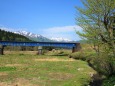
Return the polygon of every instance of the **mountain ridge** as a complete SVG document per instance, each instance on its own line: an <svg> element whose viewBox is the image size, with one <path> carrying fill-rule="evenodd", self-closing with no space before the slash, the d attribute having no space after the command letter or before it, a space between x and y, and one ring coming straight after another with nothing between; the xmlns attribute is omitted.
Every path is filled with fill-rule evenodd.
<svg viewBox="0 0 115 86"><path fill-rule="evenodd" d="M19 34L25 36L31 40L39 42L70 42L72 41L66 38L58 37L54 38L56 37L48 38L38 34L30 33L32 32L22 31L17 31L13 33Z"/></svg>

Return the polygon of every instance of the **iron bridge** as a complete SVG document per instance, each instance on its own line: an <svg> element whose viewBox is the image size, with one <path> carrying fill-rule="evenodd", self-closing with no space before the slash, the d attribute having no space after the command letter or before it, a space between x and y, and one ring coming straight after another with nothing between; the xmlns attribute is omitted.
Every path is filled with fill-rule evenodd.
<svg viewBox="0 0 115 86"><path fill-rule="evenodd" d="M72 48L78 46L76 45L80 43L72 42L74 43L70 42L24 42L10 41L0 41L0 45L5 46L50 46L59 47L68 48Z"/></svg>

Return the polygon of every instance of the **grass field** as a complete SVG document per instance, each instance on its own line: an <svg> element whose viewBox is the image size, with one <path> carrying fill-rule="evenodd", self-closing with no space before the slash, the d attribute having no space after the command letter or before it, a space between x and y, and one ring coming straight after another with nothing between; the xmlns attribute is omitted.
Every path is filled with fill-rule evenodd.
<svg viewBox="0 0 115 86"><path fill-rule="evenodd" d="M36 55L37 52L33 51L21 51L23 52L15 51L8 51L4 53L6 54L5 55L1 55L0 58L0 86L87 86L88 83L91 79L91 74L96 72L93 69L89 67L87 63L83 61L71 59L66 55L61 55L53 54L49 52L48 54L42 55Z"/></svg>

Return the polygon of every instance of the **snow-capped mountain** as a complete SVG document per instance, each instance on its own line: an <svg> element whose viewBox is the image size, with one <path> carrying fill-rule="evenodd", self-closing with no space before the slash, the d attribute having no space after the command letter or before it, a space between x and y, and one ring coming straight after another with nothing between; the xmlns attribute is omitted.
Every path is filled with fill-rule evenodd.
<svg viewBox="0 0 115 86"><path fill-rule="evenodd" d="M14 32L14 33L22 35L28 37L35 37L36 38L42 36L40 35L29 32L25 31L16 31L18 32Z"/></svg>
<svg viewBox="0 0 115 86"><path fill-rule="evenodd" d="M35 41L44 42L49 42L53 41L45 37L38 34L30 33L32 32L22 31L18 31L13 33L19 34L25 36L31 40Z"/></svg>
<svg viewBox="0 0 115 86"><path fill-rule="evenodd" d="M25 36L30 39L34 41L45 42L71 42L71 40L65 38L59 37L53 38L55 37L49 38L45 37L41 35L32 33L31 32L23 31L18 31L13 33L19 34Z"/></svg>
<svg viewBox="0 0 115 86"><path fill-rule="evenodd" d="M51 40L59 42L70 42L72 40L66 39L68 38L56 37L57 38L52 37Z"/></svg>

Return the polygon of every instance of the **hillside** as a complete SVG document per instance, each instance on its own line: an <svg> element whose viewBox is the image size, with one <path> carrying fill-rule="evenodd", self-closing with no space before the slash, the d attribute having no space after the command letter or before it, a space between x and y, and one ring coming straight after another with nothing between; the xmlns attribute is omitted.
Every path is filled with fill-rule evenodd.
<svg viewBox="0 0 115 86"><path fill-rule="evenodd" d="M32 41L24 36L17 34L7 31L3 30L0 29L0 40L5 41Z"/></svg>

